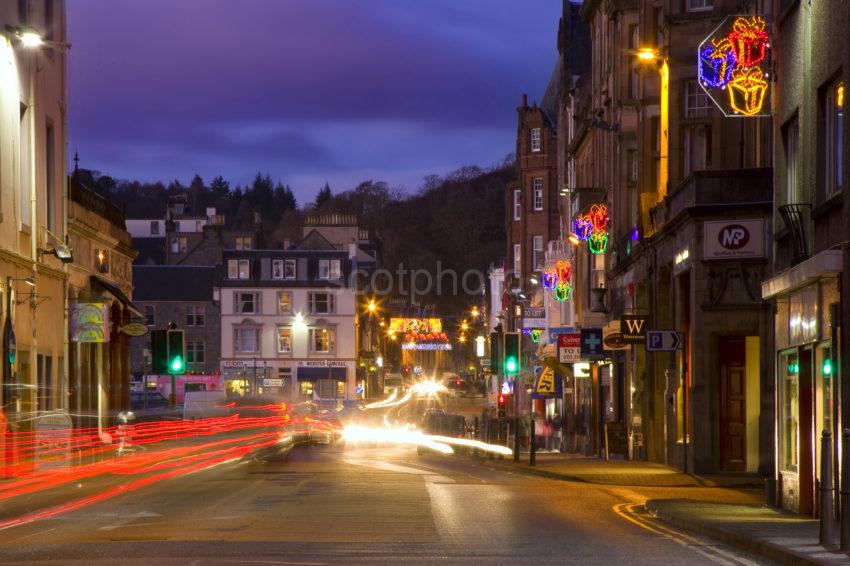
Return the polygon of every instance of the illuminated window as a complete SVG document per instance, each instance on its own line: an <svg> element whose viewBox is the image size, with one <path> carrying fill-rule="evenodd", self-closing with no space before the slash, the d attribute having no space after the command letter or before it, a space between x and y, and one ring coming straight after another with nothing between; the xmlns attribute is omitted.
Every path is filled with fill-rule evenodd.
<svg viewBox="0 0 850 566"><path fill-rule="evenodd" d="M170 249L172 253L186 252L187 248L187 243L188 241L186 236L172 236L170 243Z"/></svg>
<svg viewBox="0 0 850 566"><path fill-rule="evenodd" d="M292 336L290 327L278 327L277 332L278 353L291 353L292 349Z"/></svg>
<svg viewBox="0 0 850 566"><path fill-rule="evenodd" d="M313 393L313 382L309 381L300 381L299 383L301 395L304 396L312 397Z"/></svg>
<svg viewBox="0 0 850 566"><path fill-rule="evenodd" d="M539 177L535 177L533 180L533 203L535 211L539 211L543 210L544 201L543 194L543 178Z"/></svg>
<svg viewBox="0 0 850 566"><path fill-rule="evenodd" d="M530 132L531 152L539 152L541 149L541 128L533 128Z"/></svg>
<svg viewBox="0 0 850 566"><path fill-rule="evenodd" d="M328 260L324 259L319 261L319 266L318 279L339 279L341 272L341 261L337 259Z"/></svg>
<svg viewBox="0 0 850 566"><path fill-rule="evenodd" d="M843 185L843 115L845 86L843 81L835 81L826 89L822 103L824 108L824 149L823 154L824 158L825 196L829 196L841 192Z"/></svg>
<svg viewBox="0 0 850 566"><path fill-rule="evenodd" d="M238 279L248 279L250 276L250 264L249 260L238 260Z"/></svg>
<svg viewBox="0 0 850 566"><path fill-rule="evenodd" d="M513 220L518 221L521 219L521 190L513 190Z"/></svg>
<svg viewBox="0 0 850 566"><path fill-rule="evenodd" d="M292 314L292 293L288 291L282 291L278 293L278 314Z"/></svg>
<svg viewBox="0 0 850 566"><path fill-rule="evenodd" d="M780 462L782 469L794 472L798 471L799 453L798 447L799 439L799 383L800 361L796 351L780 354L778 372L781 377L780 388L782 417L781 432L781 451Z"/></svg>
<svg viewBox="0 0 850 566"><path fill-rule="evenodd" d="M252 237L248 236L240 236L235 238L235 248L238 250L252 250Z"/></svg>
<svg viewBox="0 0 850 566"><path fill-rule="evenodd" d="M335 349L335 330L331 328L311 328L309 331L310 351L314 353L332 353Z"/></svg>

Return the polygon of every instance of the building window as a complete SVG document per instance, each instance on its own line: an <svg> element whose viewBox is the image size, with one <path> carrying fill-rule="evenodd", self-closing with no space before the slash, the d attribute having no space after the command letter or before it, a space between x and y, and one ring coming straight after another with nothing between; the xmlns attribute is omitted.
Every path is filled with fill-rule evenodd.
<svg viewBox="0 0 850 566"><path fill-rule="evenodd" d="M228 279L248 279L250 275L250 265L249 260L228 260L227 262L228 276L227 274Z"/></svg>
<svg viewBox="0 0 850 566"><path fill-rule="evenodd" d="M157 221L151 221L150 224L150 234L153 235L159 235L160 233L160 229L159 222Z"/></svg>
<svg viewBox="0 0 850 566"><path fill-rule="evenodd" d="M335 349L335 330L331 328L312 328L309 330L310 350L313 353L332 353Z"/></svg>
<svg viewBox="0 0 850 566"><path fill-rule="evenodd" d="M541 149L541 128L533 128L530 133L531 151L534 152L539 152Z"/></svg>
<svg viewBox="0 0 850 566"><path fill-rule="evenodd" d="M706 93L696 80L689 80L685 82L685 118L704 118L708 117L711 110L711 101Z"/></svg>
<svg viewBox="0 0 850 566"><path fill-rule="evenodd" d="M238 353L260 353L260 329L256 327L234 327L234 351Z"/></svg>
<svg viewBox="0 0 850 566"><path fill-rule="evenodd" d="M687 0L687 10L692 12L697 11L707 11L713 9L713 0Z"/></svg>
<svg viewBox="0 0 850 566"><path fill-rule="evenodd" d="M629 58L630 71L629 76L629 83L628 87L629 91L629 98L636 101L639 97L638 87L639 89L639 74L638 67L639 63L636 57L633 56ZM629 46L633 53L639 49L639 30L638 25L629 25Z"/></svg>
<svg viewBox="0 0 850 566"><path fill-rule="evenodd" d="M600 288L605 287L605 254L592 254L591 263L591 288Z"/></svg>
<svg viewBox="0 0 850 566"><path fill-rule="evenodd" d="M205 307L200 305L186 305L186 326L203 326L205 317Z"/></svg>
<svg viewBox="0 0 850 566"><path fill-rule="evenodd" d="M186 252L187 248L187 243L188 241L186 236L173 236L171 239L170 248L172 253Z"/></svg>
<svg viewBox="0 0 850 566"><path fill-rule="evenodd" d="M236 250L252 250L252 236L240 236L235 238L235 246Z"/></svg>
<svg viewBox="0 0 850 566"><path fill-rule="evenodd" d="M292 293L289 291L279 291L278 294L278 314L292 314Z"/></svg>
<svg viewBox="0 0 850 566"><path fill-rule="evenodd" d="M686 177L693 172L710 168L711 164L711 126L706 124L692 124L684 127L684 145L683 175Z"/></svg>
<svg viewBox="0 0 850 566"><path fill-rule="evenodd" d="M543 210L544 199L543 198L543 178L539 177L535 177L533 180L533 206L535 211L539 211Z"/></svg>
<svg viewBox="0 0 850 566"><path fill-rule="evenodd" d="M825 197L842 192L843 184L843 112L845 87L843 81L837 81L828 86L824 94L823 106L824 110L824 141L825 145L823 154L825 161Z"/></svg>
<svg viewBox="0 0 850 566"><path fill-rule="evenodd" d="M339 279L341 271L341 261L337 259L329 260L323 259L319 261L319 270L318 279Z"/></svg>
<svg viewBox="0 0 850 566"><path fill-rule="evenodd" d="M249 260L238 260L238 279L248 279L250 276L250 264Z"/></svg>
<svg viewBox="0 0 850 566"><path fill-rule="evenodd" d="M187 364L203 364L205 361L205 347L203 341L186 341L186 360Z"/></svg>
<svg viewBox="0 0 850 566"><path fill-rule="evenodd" d="M800 195L798 177L798 147L799 125L798 118L794 117L784 128L783 137L785 153L785 162L786 172L785 176L786 186L786 195L785 204L791 204L804 202Z"/></svg>
<svg viewBox="0 0 850 566"><path fill-rule="evenodd" d="M252 292L238 292L234 294L234 312L237 314L261 314L260 303L260 294Z"/></svg>
<svg viewBox="0 0 850 566"><path fill-rule="evenodd" d="M334 297L333 293L309 293L309 305L311 314L332 314L335 312Z"/></svg>
<svg viewBox="0 0 850 566"><path fill-rule="evenodd" d="M782 418L781 431L782 435L781 442L781 468L788 471L797 472L799 455L798 445L799 439L799 411L800 407L799 392L799 380L800 362L797 351L780 354L778 371L781 378L780 386Z"/></svg>
<svg viewBox="0 0 850 566"><path fill-rule="evenodd" d="M272 260L272 279L283 279L284 273L283 260Z"/></svg>
<svg viewBox="0 0 850 566"><path fill-rule="evenodd" d="M521 190L513 190L513 220L518 221L521 219Z"/></svg>
<svg viewBox="0 0 850 566"><path fill-rule="evenodd" d="M544 265L545 257L543 249L543 235L535 235L533 238L533 268L538 271L542 269Z"/></svg>
<svg viewBox="0 0 850 566"><path fill-rule="evenodd" d="M55 219L56 215L56 198L55 175L55 134L53 125L47 122L45 133L45 181L47 226L48 230L55 231L56 227Z"/></svg>
<svg viewBox="0 0 850 566"><path fill-rule="evenodd" d="M145 305L144 309L145 317L145 322L147 326L151 327L155 327L155 309L153 305Z"/></svg>
<svg viewBox="0 0 850 566"><path fill-rule="evenodd" d="M517 277L521 276L521 244L514 244L513 255L513 269Z"/></svg>
<svg viewBox="0 0 850 566"><path fill-rule="evenodd" d="M277 327L277 343L278 353L284 353L288 354L292 352L292 342L291 327Z"/></svg>
<svg viewBox="0 0 850 566"><path fill-rule="evenodd" d="M284 263L284 279L296 279L296 260L292 259L287 259Z"/></svg>

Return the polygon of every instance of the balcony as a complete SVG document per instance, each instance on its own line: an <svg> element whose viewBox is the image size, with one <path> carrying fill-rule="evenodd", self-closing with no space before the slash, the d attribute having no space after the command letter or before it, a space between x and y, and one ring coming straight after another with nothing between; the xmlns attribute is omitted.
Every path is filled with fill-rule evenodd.
<svg viewBox="0 0 850 566"><path fill-rule="evenodd" d="M717 170L695 171L675 188L657 205L649 213L657 230L663 229L665 225L687 211L720 212L724 210L763 208L766 212L772 209L773 188L772 183L772 170L768 168L757 168L753 169Z"/></svg>
<svg viewBox="0 0 850 566"><path fill-rule="evenodd" d="M807 203L795 203L779 206L778 210L792 239L794 254L794 263L800 263L809 257L811 252L810 247L808 226L810 222L811 208L811 204Z"/></svg>

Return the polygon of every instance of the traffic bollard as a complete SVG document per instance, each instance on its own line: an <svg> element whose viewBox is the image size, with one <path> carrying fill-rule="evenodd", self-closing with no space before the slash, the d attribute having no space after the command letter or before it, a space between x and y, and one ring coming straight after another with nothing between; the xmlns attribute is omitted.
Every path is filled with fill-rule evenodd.
<svg viewBox="0 0 850 566"><path fill-rule="evenodd" d="M536 462L536 442L535 425L535 421L532 417L530 425L530 456L529 465L534 466Z"/></svg>
<svg viewBox="0 0 850 566"><path fill-rule="evenodd" d="M832 545L834 536L833 528L834 514L832 467L832 441L830 431L825 429L822 433L821 450L820 506L819 512L820 518L820 524L819 539L821 545Z"/></svg>
<svg viewBox="0 0 850 566"><path fill-rule="evenodd" d="M847 551L850 550L850 429L844 429L842 435L841 473L840 492L841 517L840 530L840 542L841 550Z"/></svg>

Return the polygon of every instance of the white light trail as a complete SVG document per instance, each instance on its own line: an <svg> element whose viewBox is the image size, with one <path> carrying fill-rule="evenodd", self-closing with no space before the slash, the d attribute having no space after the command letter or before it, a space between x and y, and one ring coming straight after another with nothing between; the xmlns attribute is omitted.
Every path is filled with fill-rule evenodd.
<svg viewBox="0 0 850 566"><path fill-rule="evenodd" d="M485 443L477 440L424 434L420 431L411 428L397 427L370 427L358 425L344 427L342 437L348 442L374 442L383 443L406 444L428 447L444 454L450 454L455 453L451 446L460 446L474 448L482 451L500 455L512 455L512 450L504 446Z"/></svg>

